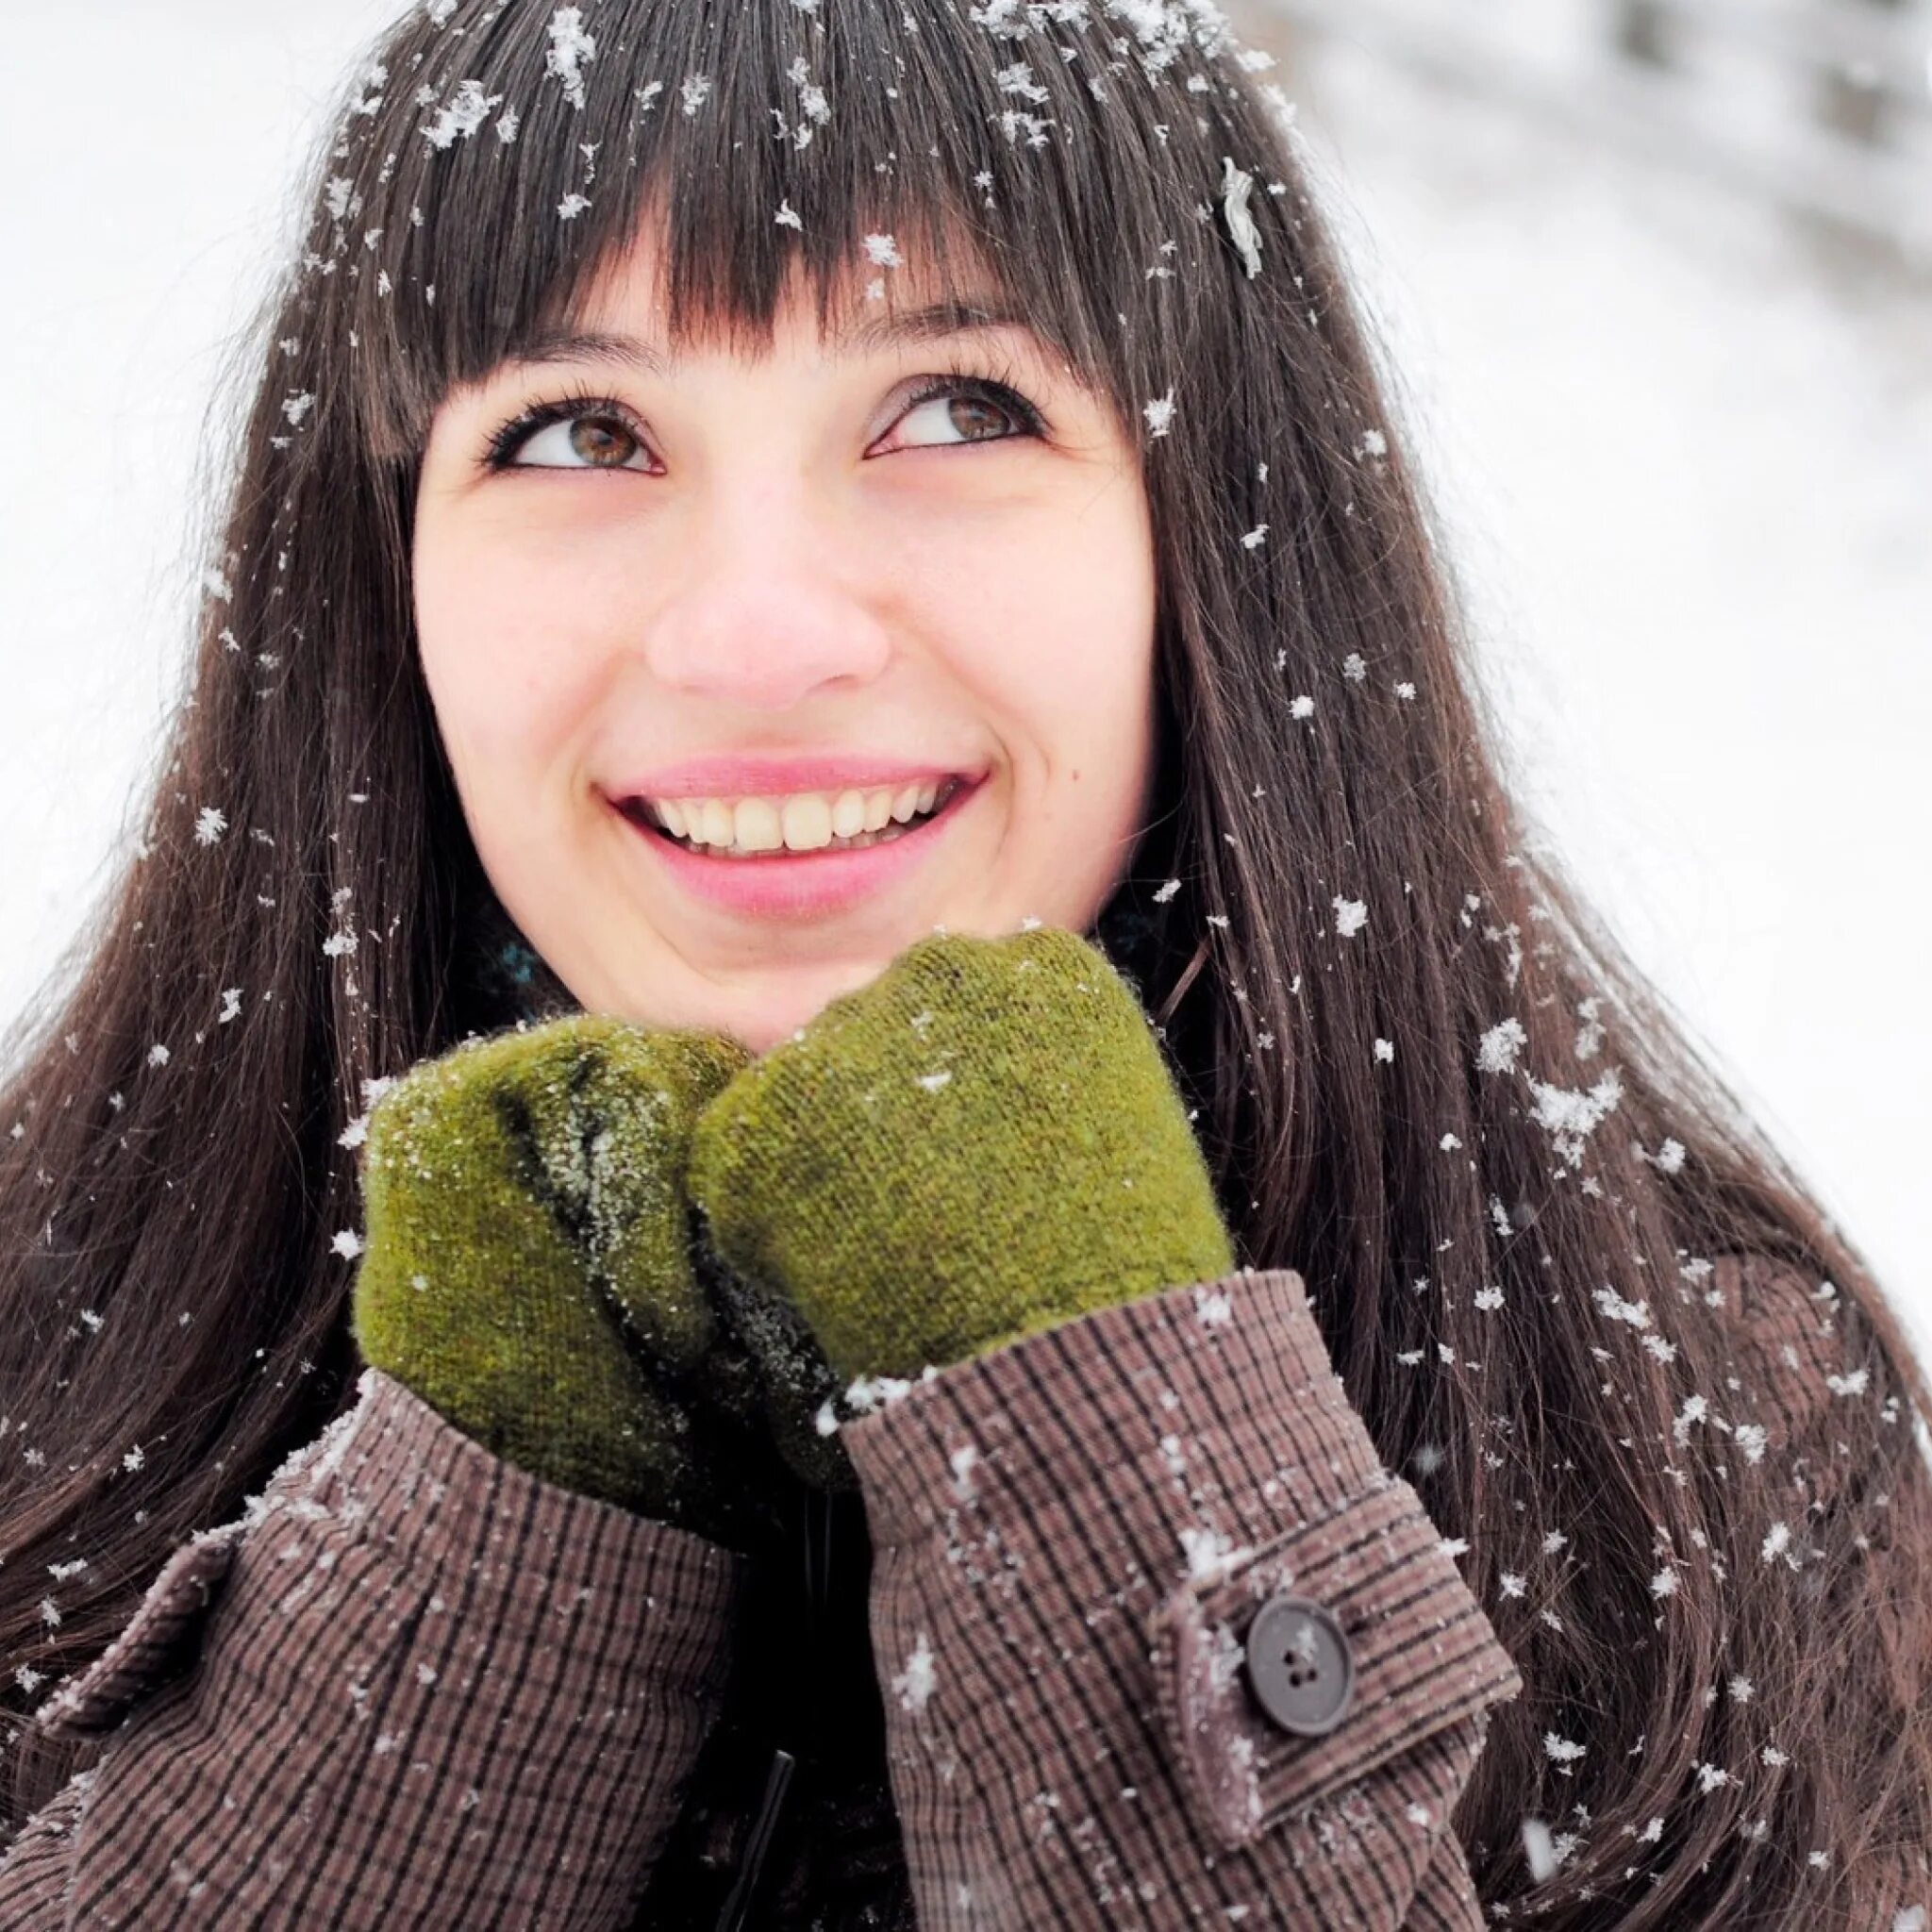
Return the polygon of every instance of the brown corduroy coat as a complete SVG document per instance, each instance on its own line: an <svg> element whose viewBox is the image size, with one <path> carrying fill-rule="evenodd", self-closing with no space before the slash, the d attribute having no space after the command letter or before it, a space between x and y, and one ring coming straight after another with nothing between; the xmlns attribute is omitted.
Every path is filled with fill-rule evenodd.
<svg viewBox="0 0 1932 1932"><path fill-rule="evenodd" d="M0 1926L557 1927L921 1927L926 1932L1141 1927L1459 1928L1486 1924L1450 1817L1484 1743L1490 1708L1524 1683L1412 1487L1388 1471L1344 1395L1295 1272L1263 1270L1182 1287L1076 1320L933 1375L843 1430L861 1492L815 1505L812 1604L756 1593L746 1558L698 1537L548 1484L489 1454L391 1377L367 1371L358 1406L284 1466L244 1517L177 1550L114 1646L42 1705L35 1722L92 1760L16 1834L0 1866ZM1790 1302L1788 1332L1760 1338L1754 1360L1786 1361L1792 1390L1823 1387L1818 1322ZM1248 1645L1268 1607L1289 1646L1273 1663ZM770 1809L778 1738L801 1762ZM1733 1257L1716 1283L1748 1305Z"/></svg>

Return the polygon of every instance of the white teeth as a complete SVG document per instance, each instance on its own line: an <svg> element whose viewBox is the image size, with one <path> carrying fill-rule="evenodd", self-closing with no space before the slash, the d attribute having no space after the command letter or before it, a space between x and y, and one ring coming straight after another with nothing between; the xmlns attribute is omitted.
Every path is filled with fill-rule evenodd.
<svg viewBox="0 0 1932 1932"><path fill-rule="evenodd" d="M744 855L783 850L804 852L858 842L877 842L870 836L909 824L916 816L933 812L941 791L951 787L951 780L932 780L896 788L851 789L839 793L803 793L783 798L753 797L731 803L718 798L648 801L650 813L668 832L715 851Z"/></svg>

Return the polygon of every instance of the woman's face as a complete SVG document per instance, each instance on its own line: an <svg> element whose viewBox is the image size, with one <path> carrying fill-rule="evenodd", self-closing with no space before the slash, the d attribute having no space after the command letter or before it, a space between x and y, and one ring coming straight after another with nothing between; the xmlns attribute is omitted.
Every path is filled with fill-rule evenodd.
<svg viewBox="0 0 1932 1932"><path fill-rule="evenodd" d="M425 672L472 837L503 906L583 1007L654 1027L727 1032L761 1054L935 927L995 938L1028 921L1085 931L1127 867L1150 802L1155 739L1152 536L1136 451L1107 405L1024 326L842 341L888 315L884 300L857 294L820 340L808 295L793 289L769 356L749 359L717 347L668 363L648 241L642 239L576 324L603 343L551 341L443 400L427 439L414 533L414 598ZM754 855L668 840L656 807L667 800L684 831ZM825 842L904 823L905 833L841 851ZM894 280L895 309L916 308L908 281ZM514 426L539 404L554 420Z"/></svg>

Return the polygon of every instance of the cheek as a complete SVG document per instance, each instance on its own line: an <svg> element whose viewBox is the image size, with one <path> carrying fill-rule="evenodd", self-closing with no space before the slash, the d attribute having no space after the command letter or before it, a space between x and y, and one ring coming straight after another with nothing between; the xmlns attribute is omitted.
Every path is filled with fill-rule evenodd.
<svg viewBox="0 0 1932 1932"><path fill-rule="evenodd" d="M542 768L569 744L594 703L599 656L577 612L558 598L558 586L573 579L502 544L445 538L432 529L416 545L413 595L424 671L440 729L467 803L475 805L487 781L501 784Z"/></svg>
<svg viewBox="0 0 1932 1932"><path fill-rule="evenodd" d="M1014 758L1038 768L1035 810L1044 804L1058 829L1090 838L1111 831L1138 811L1152 750L1155 588L1151 538L1140 502L1121 490L1092 499L1084 514L1041 512L1027 528L1004 527L998 544L946 543L924 551L917 570L922 624L948 641L955 671L1006 735Z"/></svg>

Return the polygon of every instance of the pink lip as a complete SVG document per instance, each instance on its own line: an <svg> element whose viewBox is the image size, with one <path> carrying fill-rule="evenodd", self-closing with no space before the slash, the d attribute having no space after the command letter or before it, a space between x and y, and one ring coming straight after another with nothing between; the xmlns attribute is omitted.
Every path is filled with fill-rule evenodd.
<svg viewBox="0 0 1932 1932"><path fill-rule="evenodd" d="M746 858L717 858L696 853L620 810L620 815L678 883L698 897L739 913L758 918L809 918L834 912L904 878L937 849L980 786L974 782L964 785L936 816L893 841L858 850L788 853Z"/></svg>
<svg viewBox="0 0 1932 1932"><path fill-rule="evenodd" d="M730 799L908 785L960 776L974 784L985 774L983 770L922 764L857 756L774 758L728 756L695 758L628 778L606 789L612 799L700 797Z"/></svg>

